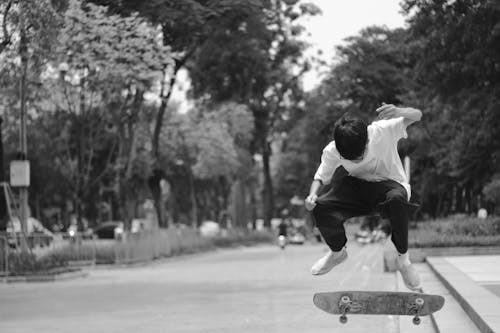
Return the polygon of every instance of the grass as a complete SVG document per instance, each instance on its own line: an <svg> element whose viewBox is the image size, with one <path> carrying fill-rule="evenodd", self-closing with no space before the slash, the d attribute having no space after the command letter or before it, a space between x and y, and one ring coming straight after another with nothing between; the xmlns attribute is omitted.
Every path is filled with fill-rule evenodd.
<svg viewBox="0 0 500 333"><path fill-rule="evenodd" d="M38 259L34 254L28 253L22 253L17 251L15 252L9 253L8 260L9 268L8 266L9 275L13 276L22 275L45 274L56 274L75 270L67 267L67 261L63 258L57 255L45 256Z"/></svg>
<svg viewBox="0 0 500 333"><path fill-rule="evenodd" d="M414 248L429 247L452 247L485 246L500 246L500 217L493 217L485 219L481 219L472 217L450 217L447 218L417 222L415 229L410 229L409 234L409 246Z"/></svg>

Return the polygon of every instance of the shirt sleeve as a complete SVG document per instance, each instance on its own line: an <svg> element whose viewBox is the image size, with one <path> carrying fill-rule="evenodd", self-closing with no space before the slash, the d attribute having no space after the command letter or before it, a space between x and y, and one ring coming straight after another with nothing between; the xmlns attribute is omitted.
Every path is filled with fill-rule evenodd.
<svg viewBox="0 0 500 333"><path fill-rule="evenodd" d="M396 141L402 138L407 138L407 134L406 127L404 123L404 117L399 117L397 118L388 119L380 120L373 123L378 126L385 132L389 133L390 136Z"/></svg>
<svg viewBox="0 0 500 333"><path fill-rule="evenodd" d="M330 183L333 175L335 171L338 167L340 165L340 161L339 154L336 149L334 142L329 143L323 150L321 159L321 163L316 172L314 176L314 180L319 180L325 185Z"/></svg>

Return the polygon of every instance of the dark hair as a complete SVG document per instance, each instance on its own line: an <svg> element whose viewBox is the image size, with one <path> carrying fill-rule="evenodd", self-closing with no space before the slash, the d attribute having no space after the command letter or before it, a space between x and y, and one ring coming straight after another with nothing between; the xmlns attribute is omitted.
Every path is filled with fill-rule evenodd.
<svg viewBox="0 0 500 333"><path fill-rule="evenodd" d="M335 123L334 132L334 137L336 148L342 157L349 160L353 160L360 157L363 153L365 149L368 138L367 125L364 121L358 118L351 117L348 115L344 115Z"/></svg>

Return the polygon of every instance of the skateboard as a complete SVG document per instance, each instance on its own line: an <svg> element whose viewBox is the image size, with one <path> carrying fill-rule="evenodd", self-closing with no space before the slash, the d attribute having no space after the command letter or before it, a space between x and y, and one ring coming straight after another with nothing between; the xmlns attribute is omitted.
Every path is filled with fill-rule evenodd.
<svg viewBox="0 0 500 333"><path fill-rule="evenodd" d="M401 315L414 316L413 323L416 325L420 324L420 316L425 316L433 313L441 309L444 304L444 298L439 295L433 295L420 293L402 292L368 291L339 291L337 292L324 292L315 294L313 300L314 304L319 308L331 314L340 314L340 322L344 324L347 322L347 314L383 315Z"/></svg>

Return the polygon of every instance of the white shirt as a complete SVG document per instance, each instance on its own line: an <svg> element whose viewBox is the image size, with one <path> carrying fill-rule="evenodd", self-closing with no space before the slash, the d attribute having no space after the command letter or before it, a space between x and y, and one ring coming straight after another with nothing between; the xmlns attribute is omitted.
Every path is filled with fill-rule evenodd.
<svg viewBox="0 0 500 333"><path fill-rule="evenodd" d="M408 182L397 148L399 139L407 137L406 128L403 117L376 121L369 125L367 129L368 133L368 142L366 154L362 160L356 163L342 158L336 148L334 140L332 141L324 148L321 159L321 163L315 174L314 179L318 179L324 184L329 184L335 171L339 166L343 166L350 176L355 177L369 181L374 181L393 180L399 183L406 189L409 201L411 194L411 188Z"/></svg>

